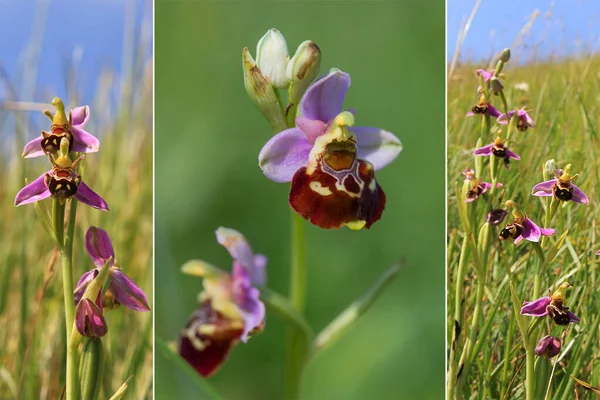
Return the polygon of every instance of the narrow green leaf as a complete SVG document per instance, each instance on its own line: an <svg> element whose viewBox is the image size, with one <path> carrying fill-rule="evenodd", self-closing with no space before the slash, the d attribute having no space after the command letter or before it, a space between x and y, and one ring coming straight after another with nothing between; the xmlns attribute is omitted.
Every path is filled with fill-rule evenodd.
<svg viewBox="0 0 600 400"><path fill-rule="evenodd" d="M522 302L519 298L514 287L513 281L510 281L510 288L513 305L514 312L517 319L517 323L522 336L525 347L528 348L529 346L529 336L527 324L524 318L520 313Z"/></svg>
<svg viewBox="0 0 600 400"><path fill-rule="evenodd" d="M260 288L260 299L265 302L266 305L275 311L288 322L295 326L304 333L305 339L308 343L311 341L314 335L312 329L304 318L296 309L287 298L277 293L266 288Z"/></svg>
<svg viewBox="0 0 600 400"><path fill-rule="evenodd" d="M381 293L386 286L395 278L403 265L399 264L393 266L386 270L370 289L365 294L355 301L339 315L326 327L317 335L313 345L313 352L312 356L314 356L323 350L329 347L339 339L343 334L347 332L350 328L358 319L361 315L365 313Z"/></svg>
<svg viewBox="0 0 600 400"><path fill-rule="evenodd" d="M600 389L597 388L588 383L585 382L577 378L576 378L572 375L569 376L577 383L585 389L590 391L596 394L600 394Z"/></svg>
<svg viewBox="0 0 600 400"><path fill-rule="evenodd" d="M133 379L134 375L130 375L127 379L109 400L120 400L125 394L128 388L129 382Z"/></svg>
<svg viewBox="0 0 600 400"><path fill-rule="evenodd" d="M557 255L563 244L568 234L569 230L567 229L550 248L546 254L544 263L541 269L541 274L544 274L547 269Z"/></svg>
<svg viewBox="0 0 600 400"><path fill-rule="evenodd" d="M32 203L34 204L34 208L39 219L45 231L50 234L54 241L58 243L55 234L53 230L52 219L50 211L47 206L46 202L42 201Z"/></svg>

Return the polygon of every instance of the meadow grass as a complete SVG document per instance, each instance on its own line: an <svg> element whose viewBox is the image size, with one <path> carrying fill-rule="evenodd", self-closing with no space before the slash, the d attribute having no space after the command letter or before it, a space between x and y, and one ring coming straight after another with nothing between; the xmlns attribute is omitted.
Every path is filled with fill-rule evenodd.
<svg viewBox="0 0 600 400"><path fill-rule="evenodd" d="M581 387L576 388L570 374L592 384L600 379L600 366L597 361L600 323L599 312L598 284L600 277L596 252L600 247L595 228L600 218L599 196L600 180L600 164L598 160L600 115L599 103L600 87L600 58L596 56L558 59L519 64L511 61L504 68L504 89L510 109L526 107L537 126L524 132L514 131L509 148L521 156L520 162L512 162L510 171L499 165L500 181L505 185L494 194L490 203L496 208L509 199L516 201L532 220L545 227L543 220L547 199L530 195L532 186L544 180L541 172L547 160L554 159L558 169L572 163L573 172L581 175L573 182L585 192L590 200L590 206L569 202L560 207L549 227L557 230L544 244L545 255L564 232L568 233L555 258L541 275L541 295L545 294L548 288L555 290L561 282L566 280L574 286L567 294L568 305L581 319L581 323L565 328L556 326L546 317L532 328L534 317L524 317L536 341L546 333L563 338L561 353L550 361L554 374L542 374L542 360L536 357L536 398L561 399L575 398L574 389L581 396L584 391ZM511 240L501 241L497 239L499 231L513 218L509 215L499 227L493 227L486 257L478 261L485 272L478 273L469 242L479 244L482 239L478 235L489 209L484 197L468 205L473 233L465 239L465 229L458 212L459 201L456 197L463 185L462 170L474 167L473 151L481 134L481 116L465 116L478 99L476 69L489 67L486 63L458 65L448 79L448 306L447 335L450 358L449 365L455 364L454 372L459 376L458 390L449 398L505 398L514 399L525 398L525 352L512 303L507 270L510 269L519 300L533 300L534 272L538 261L532 245L526 241L515 247ZM461 360L467 339L472 331L474 339L468 360ZM466 267L465 277L458 282L461 253ZM491 182L487 165L481 172L481 180ZM529 91L518 90L513 85L523 82L529 85ZM488 132L482 146L492 141L496 136ZM491 102L502 110L500 99L494 98ZM476 289L481 280L485 282L479 295ZM475 310L481 310L474 326ZM455 329L455 315L459 316L459 326ZM465 372L465 361L471 364Z"/></svg>
<svg viewBox="0 0 600 400"><path fill-rule="evenodd" d="M43 229L32 205L13 206L15 196L26 180L30 182L48 169L48 159L21 159L23 144L49 128L47 119L40 111L44 109L54 110L49 101L56 95L51 88L36 88L36 98L46 98L48 103L36 103L25 97L21 89L35 81L35 74L11 77L2 71L2 83L9 89L7 98L0 103L0 119L3 123L3 146L0 155L0 342L0 399L56 399L61 397L65 383L65 333L61 267L59 254L47 232ZM98 226L109 232L122 270L144 290L153 307L152 280L153 253L152 242L152 91L151 24L141 24L145 31L135 35L133 23L126 30L123 65L128 66L119 77L112 70L106 69L95 79L94 100L90 103L91 117L85 129L100 138L100 152L88 154L79 171L87 184L107 201L111 210L106 214L81 204L77 216L74 244L74 281L94 266L84 248L84 235L90 225ZM105 362L105 369L99 398L108 398L133 374L125 398L152 398L152 312L140 313L121 307L106 314L109 331L103 339ZM68 94L63 98L68 109L79 105L80 82L77 65L69 65L63 81L55 82L56 88L66 85ZM41 206L51 208L51 199L46 199Z"/></svg>

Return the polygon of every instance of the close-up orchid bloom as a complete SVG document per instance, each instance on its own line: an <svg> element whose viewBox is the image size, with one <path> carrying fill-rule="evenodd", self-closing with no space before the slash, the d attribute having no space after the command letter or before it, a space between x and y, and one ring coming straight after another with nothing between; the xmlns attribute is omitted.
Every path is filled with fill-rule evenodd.
<svg viewBox="0 0 600 400"><path fill-rule="evenodd" d="M546 181L536 184L532 189L532 195L537 196L553 196L558 199L564 201L571 201L582 204L589 205L589 200L585 193L571 182L580 175L576 174L571 176L571 164L568 164L564 170L558 169L554 171L555 178L551 180Z"/></svg>
<svg viewBox="0 0 600 400"><path fill-rule="evenodd" d="M498 116L497 122L501 124L507 124L510 119L516 114L517 120L517 129L520 131L525 131L529 128L535 127L534 121L525 110L517 110L513 111L509 111L508 116L504 113Z"/></svg>
<svg viewBox="0 0 600 400"><path fill-rule="evenodd" d="M233 259L233 267L231 275L209 263L199 260L191 260L182 266L182 271L187 274L204 278L203 283L204 290L199 295L199 307L192 315L186 327L181 331L178 346L178 353L203 376L210 376L222 365L231 350L240 340L245 343L254 334L263 330L265 319L265 306L259 298L259 291L255 286L262 286L265 282L266 257L260 254L254 254L245 237L236 230L220 227L216 232L217 241L227 249Z"/></svg>
<svg viewBox="0 0 600 400"><path fill-rule="evenodd" d="M467 190L465 202L467 203L475 201L479 196L491 189L493 185L490 183L482 181L476 178L474 170L467 168L462 173L465 177L465 181L471 182L471 189ZM496 185L496 188L500 188L503 184L498 182Z"/></svg>
<svg viewBox="0 0 600 400"><path fill-rule="evenodd" d="M550 228L542 228L535 224L532 220L528 218L526 214L518 207L514 201L508 200L505 204L513 209L512 213L514 218L513 222L506 225L506 227L501 230L499 237L502 241L510 238L514 239L514 244L518 244L525 239L532 242L539 242L541 235L549 236L555 233L555 230Z"/></svg>
<svg viewBox="0 0 600 400"><path fill-rule="evenodd" d="M558 325L567 325L570 323L578 323L580 319L566 307L566 299L565 292L572 286L567 282L563 282L557 290L553 294L549 291L548 295L530 302L524 301L520 313L525 316L540 317L549 316Z"/></svg>
<svg viewBox="0 0 600 400"><path fill-rule="evenodd" d="M508 149L505 145L505 141L498 137L490 144L474 150L473 155L478 156L488 156L493 155L498 158L503 159L506 166L508 166L510 159L520 160L520 157L515 153Z"/></svg>
<svg viewBox="0 0 600 400"><path fill-rule="evenodd" d="M80 176L76 174L75 169L78 164L83 158L83 156L72 162L69 156L69 140L63 137L60 144L60 154L55 160L51 154L49 157L53 166L52 170L46 172L24 187L17 193L14 205L18 206L35 202L51 197L59 199L63 204L68 198L73 197L93 208L103 211L108 211L108 204L82 181Z"/></svg>
<svg viewBox="0 0 600 400"><path fill-rule="evenodd" d="M105 230L93 226L88 228L85 237L85 247L88 254L96 267L82 275L77 284L74 293L74 298L75 304L79 303L89 283L98 275L100 270L110 259L111 263L108 276L107 288L102 297L102 307L110 309L116 307L120 304L135 311L149 311L150 309L145 293L123 272L115 258L115 253L109 236Z"/></svg>
<svg viewBox="0 0 600 400"><path fill-rule="evenodd" d="M334 68L309 87L300 104L300 116L296 118L296 127L284 130L270 139L259 153L259 164L266 177L275 182L292 182L289 200L292 207L296 212L317 226L328 229L347 226L353 229L368 228L381 217L385 204L385 195L376 181L374 172L384 167L396 158L402 149L400 141L394 134L378 128L355 126L354 111L342 111L342 105L351 81L348 73Z"/></svg>
<svg viewBox="0 0 600 400"><path fill-rule="evenodd" d="M42 131L41 136L28 142L25 146L22 156L26 158L38 157L47 154L54 154L59 151L60 143L62 138L69 140L69 151L84 153L95 152L99 151L99 140L95 137L83 129L90 117L90 110L88 106L83 106L77 107L70 111L68 117L65 111L65 107L61 99L57 97L52 100L52 105L56 107L56 112L53 116L48 110L43 113L52 121L51 132Z"/></svg>

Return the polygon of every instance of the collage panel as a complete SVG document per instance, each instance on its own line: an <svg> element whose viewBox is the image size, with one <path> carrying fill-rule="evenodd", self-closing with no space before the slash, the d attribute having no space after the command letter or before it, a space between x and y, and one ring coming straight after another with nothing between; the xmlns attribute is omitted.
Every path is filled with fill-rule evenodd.
<svg viewBox="0 0 600 400"><path fill-rule="evenodd" d="M587 1L568 3L546 1L514 3L515 7L498 8L491 2L467 2L449 1L448 6L448 212L447 399L483 398L488 399L591 399L597 397L599 324L598 277L598 191L600 180L597 152L599 148L599 60L597 48L600 7L597 2Z"/></svg>
<svg viewBox="0 0 600 400"><path fill-rule="evenodd" d="M152 157L153 112L152 1L113 2L4 1L0 6L0 212L0 399L153 399L153 292L153 196Z"/></svg>
<svg viewBox="0 0 600 400"><path fill-rule="evenodd" d="M290 3L262 2L170 2L156 1L156 322L155 398L306 399L431 399L444 397L444 132L444 2L312 2Z"/></svg>

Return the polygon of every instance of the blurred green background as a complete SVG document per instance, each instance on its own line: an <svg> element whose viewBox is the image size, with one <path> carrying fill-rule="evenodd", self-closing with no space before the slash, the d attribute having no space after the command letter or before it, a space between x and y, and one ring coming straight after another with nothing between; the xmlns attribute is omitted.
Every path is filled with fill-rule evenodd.
<svg viewBox="0 0 600 400"><path fill-rule="evenodd" d="M286 295L289 275L289 186L268 181L257 166L258 152L271 135L269 126L244 92L240 51L247 45L255 56L256 43L269 28L276 27L285 35L291 54L303 40L314 40L322 50L322 73L334 66L350 73L353 81L344 106L357 108L357 124L385 128L401 138L405 149L396 161L376 175L388 198L383 218L369 231L327 231L308 226L308 281L307 318L317 333L356 297L362 295L384 270L402 258L407 262L399 276L346 336L308 365L303 378L302 399L440 399L444 392L445 217L445 132L444 109L445 99L444 2L306 2L302 3L157 1L155 6L156 68L155 182L156 204L156 336L174 341L196 307L202 279L182 275L178 269L187 260L199 257L230 271L231 260L225 249L216 243L213 231L220 226L236 228L246 235L256 252L267 254L269 287ZM284 324L276 315L268 314L265 332L236 347L222 369L207 381L226 399L276 399L283 398ZM193 381L157 350L155 362L156 399L202 398Z"/></svg>

